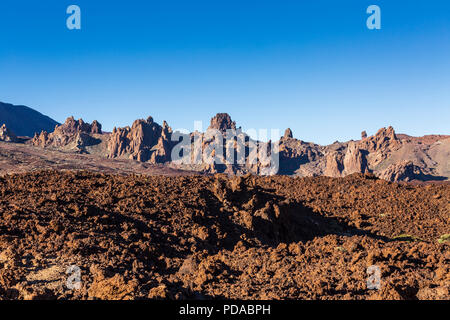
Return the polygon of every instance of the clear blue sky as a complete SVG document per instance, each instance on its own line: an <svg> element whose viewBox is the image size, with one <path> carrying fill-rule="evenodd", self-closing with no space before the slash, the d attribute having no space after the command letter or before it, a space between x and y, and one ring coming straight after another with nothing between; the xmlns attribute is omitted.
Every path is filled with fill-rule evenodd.
<svg viewBox="0 0 450 320"><path fill-rule="evenodd" d="M203 120L206 125L216 112L228 112L242 128L292 128L295 137L324 144L358 138L362 129L373 135L379 127L393 125L397 131L417 135L433 133L450 134L450 0L411 1L345 0L338 1L310 0L306 1L182 0L136 1L65 0L43 1L1 0L0 5L0 101L27 105L61 122L71 115L90 121L98 119L107 131L116 126L131 125L133 120L151 115L160 123L165 119L174 128L192 129L194 120ZM66 28L66 8L71 4L80 5L82 13L82 30L72 32ZM366 29L366 8L372 4L380 5L382 14L382 30Z"/></svg>

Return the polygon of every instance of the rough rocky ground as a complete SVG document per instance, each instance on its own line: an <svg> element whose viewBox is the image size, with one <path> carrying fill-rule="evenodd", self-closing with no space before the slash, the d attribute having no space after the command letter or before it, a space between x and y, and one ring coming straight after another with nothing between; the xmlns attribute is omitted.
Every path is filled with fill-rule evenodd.
<svg viewBox="0 0 450 320"><path fill-rule="evenodd" d="M377 179L372 175L353 174L344 178L313 177L309 178L274 177L180 176L113 175L80 171L44 171L24 174L7 174L0 178L0 298L5 299L145 299L149 298L190 299L226 298L259 299L450 299L450 254L448 236L450 232L450 187L447 183L423 185L398 184ZM81 268L81 289L73 290L66 288L67 267L75 264ZM381 271L381 290L367 290L367 267L377 265Z"/></svg>

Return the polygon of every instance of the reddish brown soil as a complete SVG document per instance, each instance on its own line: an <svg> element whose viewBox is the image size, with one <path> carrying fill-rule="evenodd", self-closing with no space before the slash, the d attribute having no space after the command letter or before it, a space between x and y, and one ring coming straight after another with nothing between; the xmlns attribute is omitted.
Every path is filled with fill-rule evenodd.
<svg viewBox="0 0 450 320"><path fill-rule="evenodd" d="M52 298L75 299L209 298L276 299L450 299L450 243L438 243L439 236L450 233L450 185L415 186L394 184L368 176L356 175L337 179L322 177L308 178L271 177L181 176L177 177L119 176L95 173L46 171L34 173L9 175L0 178L0 297L4 299L33 299ZM66 268L70 265L80 266L82 275L81 290L69 290L66 286ZM381 268L381 290L367 290L366 270L371 264ZM410 235L401 241L392 239L401 234Z"/></svg>

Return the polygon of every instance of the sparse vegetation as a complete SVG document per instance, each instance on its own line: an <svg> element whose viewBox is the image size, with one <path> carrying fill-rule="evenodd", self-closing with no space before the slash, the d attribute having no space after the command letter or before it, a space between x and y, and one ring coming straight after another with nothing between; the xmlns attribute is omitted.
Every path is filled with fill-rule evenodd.
<svg viewBox="0 0 450 320"><path fill-rule="evenodd" d="M392 238L393 240L402 241L412 242L419 241L425 241L415 236L408 234L401 234L397 236L395 236Z"/></svg>
<svg viewBox="0 0 450 320"><path fill-rule="evenodd" d="M450 234L445 234L441 236L438 240L438 242L442 244L442 243L449 242L450 242Z"/></svg>

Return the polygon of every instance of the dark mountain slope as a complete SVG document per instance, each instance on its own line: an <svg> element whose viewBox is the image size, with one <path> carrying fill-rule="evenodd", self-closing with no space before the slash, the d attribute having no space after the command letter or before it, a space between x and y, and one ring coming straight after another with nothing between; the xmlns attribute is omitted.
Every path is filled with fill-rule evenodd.
<svg viewBox="0 0 450 320"><path fill-rule="evenodd" d="M40 132L43 130L50 132L54 131L55 125L60 124L49 117L42 114L35 110L25 106L18 106L0 102L0 125L4 124L14 133L19 136L27 136L32 137L35 132Z"/></svg>

